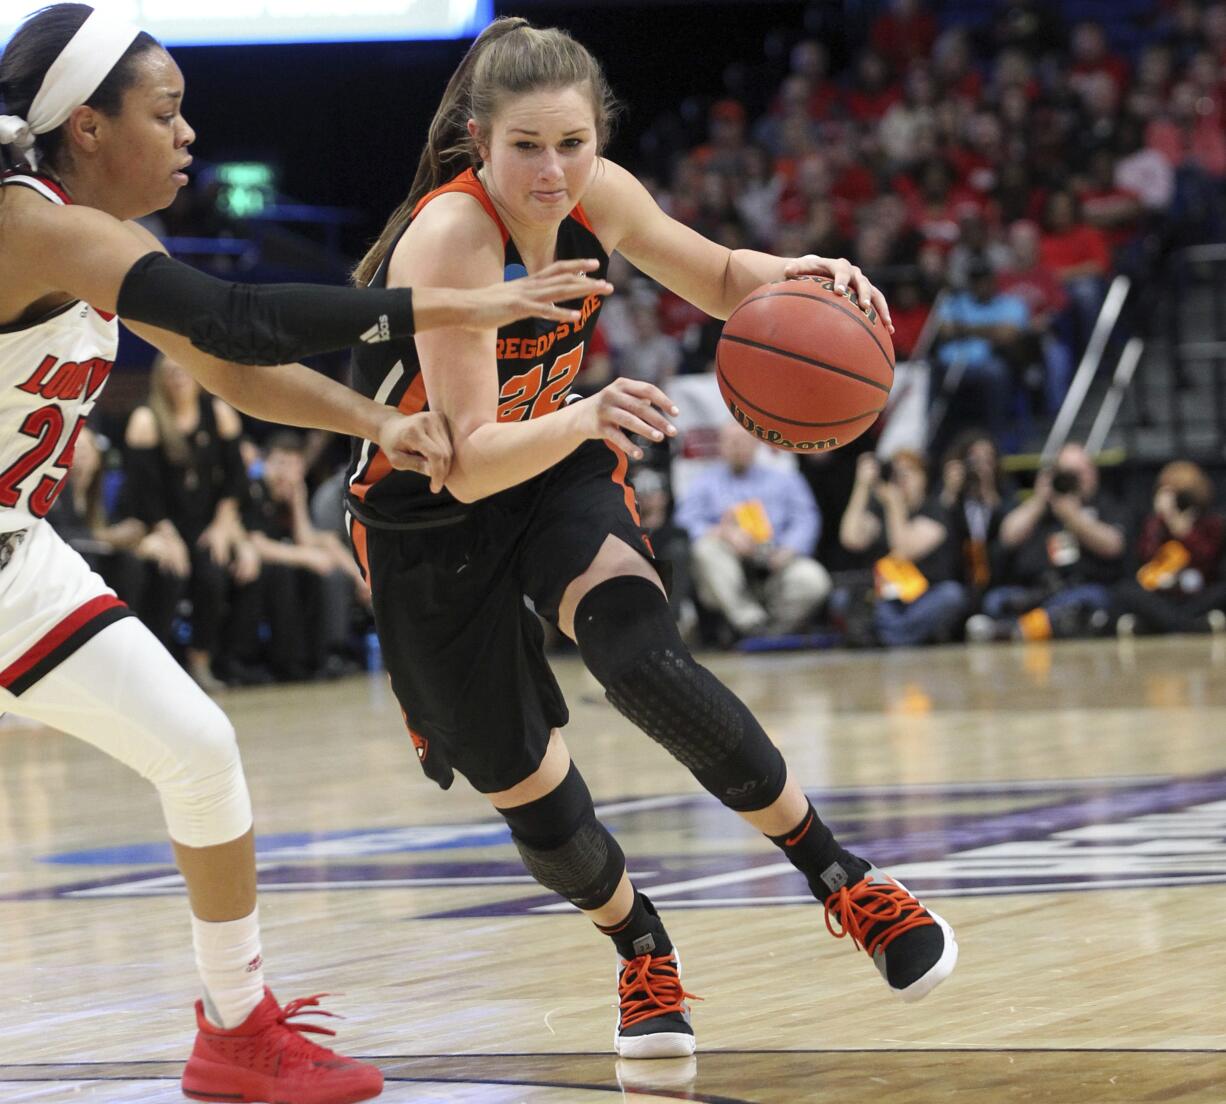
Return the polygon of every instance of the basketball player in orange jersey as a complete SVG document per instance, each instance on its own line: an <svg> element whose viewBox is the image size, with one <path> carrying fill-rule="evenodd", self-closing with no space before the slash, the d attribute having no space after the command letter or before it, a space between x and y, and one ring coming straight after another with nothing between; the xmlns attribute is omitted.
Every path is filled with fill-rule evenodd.
<svg viewBox="0 0 1226 1104"><path fill-rule="evenodd" d="M433 409L449 420L455 454L444 494L431 496L421 475L392 471L373 440L355 447L349 489L352 540L370 584L383 654L425 772L446 789L458 770L506 819L526 867L541 884L567 898L613 940L619 959L618 1054L629 1059L689 1055L695 1044L674 948L652 903L628 881L623 851L594 815L592 798L560 735L568 711L543 654L541 631L523 596L573 640L612 704L687 767L707 790L770 838L806 877L832 931L864 947L892 990L906 1000L920 999L952 971L957 951L951 928L896 882L837 843L746 706L693 659L675 629L652 550L640 533L632 491L624 482L628 456L641 456L631 434L657 441L672 433L670 400L650 384L618 380L588 399L566 402L602 301L596 292L585 300L580 324L532 320L481 333L444 328L356 353L357 387L400 410ZM612 99L597 62L567 34L501 18L478 38L447 86L409 195L355 274L358 283L387 288L429 282L473 286L540 270L560 257L607 257L617 249L636 267L712 315L726 318L743 296L764 283L802 274L826 275L890 319L884 298L850 262L809 256L794 260L718 246L665 215L633 176L599 154L608 133Z"/></svg>
<svg viewBox="0 0 1226 1104"><path fill-rule="evenodd" d="M404 413L362 397L290 361L312 352L400 336L433 324L493 326L527 315L577 320L577 312L552 305L608 286L580 275L595 263L554 266L520 293L499 279L487 290L368 291L300 286L227 285L168 259L151 236L128 220L167 206L184 183L193 133L180 112L184 81L172 59L151 37L78 4L58 4L31 17L7 45L0 61L0 152L12 170L0 177L0 711L21 714L80 737L139 772L157 787L190 900L195 951L206 999L197 1005L198 1036L182 1082L187 1096L207 1100L345 1104L379 1094L380 1071L315 1045L302 1032L322 1030L293 1018L319 1004L315 997L279 1004L263 985L250 802L232 727L226 717L43 519L65 482L77 434L111 372L117 345L116 310L139 332L219 396L259 417L375 439L386 462L442 487L452 453L441 416Z"/></svg>

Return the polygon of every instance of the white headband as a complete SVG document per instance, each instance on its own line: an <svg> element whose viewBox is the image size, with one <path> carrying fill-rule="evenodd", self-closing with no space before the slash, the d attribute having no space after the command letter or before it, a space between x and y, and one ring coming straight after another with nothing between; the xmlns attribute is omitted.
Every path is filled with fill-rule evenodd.
<svg viewBox="0 0 1226 1104"><path fill-rule="evenodd" d="M97 90L140 33L140 28L94 9L49 68L27 114L27 119L12 115L0 115L0 145L16 145L33 168L37 168L35 137L50 132L62 125L75 108L84 104Z"/></svg>

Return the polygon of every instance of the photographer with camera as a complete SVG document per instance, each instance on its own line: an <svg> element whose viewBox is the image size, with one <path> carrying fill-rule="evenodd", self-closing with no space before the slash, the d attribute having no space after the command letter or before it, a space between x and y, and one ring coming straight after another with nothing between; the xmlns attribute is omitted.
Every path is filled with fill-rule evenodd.
<svg viewBox="0 0 1226 1104"><path fill-rule="evenodd" d="M1015 494L1012 486L1006 483L1000 470L999 452L993 438L983 430L969 429L957 438L947 453L943 466L940 501L948 512L953 540L960 553L961 578L977 600L999 573L998 537L1003 520L1014 507Z"/></svg>
<svg viewBox="0 0 1226 1104"><path fill-rule="evenodd" d="M1134 577L1123 580L1116 589L1117 631L1122 637L1141 633L1225 631L1226 623L1226 584L1219 581L1219 568L1226 536L1226 521L1211 509L1214 495L1213 485L1201 467L1186 460L1168 463L1159 473L1155 486L1152 511L1144 520L1135 550L1140 567Z"/></svg>
<svg viewBox="0 0 1226 1104"><path fill-rule="evenodd" d="M949 639L966 610L966 589L958 580L958 556L948 513L937 496L928 498L928 480L924 459L917 453L902 449L883 465L869 452L858 457L855 486L840 525L840 541L848 551L864 554L873 561L874 585L872 627L876 642L891 646L915 645Z"/></svg>
<svg viewBox="0 0 1226 1104"><path fill-rule="evenodd" d="M1005 583L988 591L983 600L983 613L971 618L967 625L968 637L979 640L1018 638L1035 639L1084 635L1108 626L1114 585L1121 577L1126 546L1124 517L1118 507L1100 491L1098 468L1082 445L1069 442L1058 453L1054 467L1040 472L1031 496L1007 514L1001 524L999 536Z"/></svg>

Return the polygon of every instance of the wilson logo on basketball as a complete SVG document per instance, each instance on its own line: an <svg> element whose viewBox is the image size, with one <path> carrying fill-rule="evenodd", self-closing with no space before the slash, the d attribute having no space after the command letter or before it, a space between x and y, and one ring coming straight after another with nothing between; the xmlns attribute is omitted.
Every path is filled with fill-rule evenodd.
<svg viewBox="0 0 1226 1104"><path fill-rule="evenodd" d="M716 381L724 400L740 425L774 448L796 451L825 451L844 446L872 427L886 405L894 375L894 353L887 329L877 325L877 312L860 310L856 298L835 292L832 278L804 277L762 286L746 296L726 320L716 351Z"/></svg>
<svg viewBox="0 0 1226 1104"><path fill-rule="evenodd" d="M840 442L836 436L818 440L804 440L794 441L787 438L776 430L762 426L736 404L732 399L727 400L729 411L740 425L766 443L778 448L795 451L823 451L837 448Z"/></svg>

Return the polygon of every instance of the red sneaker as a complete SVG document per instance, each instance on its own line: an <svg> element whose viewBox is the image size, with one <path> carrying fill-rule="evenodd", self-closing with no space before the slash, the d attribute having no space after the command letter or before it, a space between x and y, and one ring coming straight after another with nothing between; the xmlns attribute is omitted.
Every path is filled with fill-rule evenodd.
<svg viewBox="0 0 1226 1104"><path fill-rule="evenodd" d="M335 1015L312 1007L319 1004L319 995L293 1000L282 1008L267 988L263 999L243 1024L229 1030L217 1028L205 1019L202 1002L196 1001L198 1035L182 1079L183 1094L191 1099L244 1104L355 1104L381 1094L383 1076L377 1067L337 1054L304 1038L304 1032L334 1035L332 1030L311 1024L289 1022L296 1014Z"/></svg>

